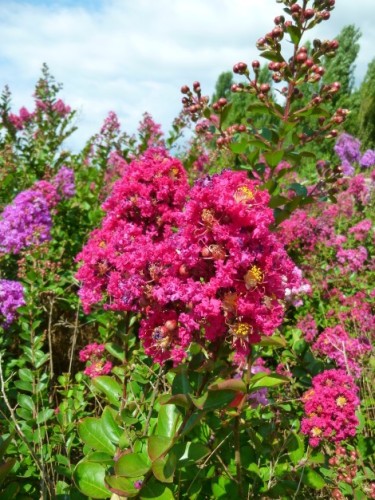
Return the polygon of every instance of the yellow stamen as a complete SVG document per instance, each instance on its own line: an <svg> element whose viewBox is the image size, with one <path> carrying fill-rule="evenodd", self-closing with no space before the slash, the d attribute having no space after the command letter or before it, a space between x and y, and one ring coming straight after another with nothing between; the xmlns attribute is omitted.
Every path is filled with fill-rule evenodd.
<svg viewBox="0 0 375 500"><path fill-rule="evenodd" d="M311 433L313 437L317 437L321 435L323 430L318 427L313 427L311 431Z"/></svg>
<svg viewBox="0 0 375 500"><path fill-rule="evenodd" d="M231 328L233 335L243 338L248 336L248 335L252 333L252 326L247 323L235 323Z"/></svg>
<svg viewBox="0 0 375 500"><path fill-rule="evenodd" d="M262 282L264 278L264 274L262 270L254 264L247 272L244 277L245 284L247 289L250 289L255 287L260 283Z"/></svg>
<svg viewBox="0 0 375 500"><path fill-rule="evenodd" d="M347 402L347 399L343 396L339 396L336 400L337 406L341 407L341 408L345 406Z"/></svg>
<svg viewBox="0 0 375 500"><path fill-rule="evenodd" d="M250 201L254 200L254 195L252 191L246 186L241 186L239 187L238 187L234 195L234 198L236 202L241 203L247 203L245 202Z"/></svg>

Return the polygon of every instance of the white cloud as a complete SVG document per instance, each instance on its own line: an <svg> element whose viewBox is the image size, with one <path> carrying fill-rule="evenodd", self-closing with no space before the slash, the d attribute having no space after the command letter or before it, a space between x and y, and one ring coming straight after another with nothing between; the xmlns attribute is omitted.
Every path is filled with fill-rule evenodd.
<svg viewBox="0 0 375 500"><path fill-rule="evenodd" d="M94 8L82 1L69 6L62 0L58 3L44 4L36 0L6 2L0 6L0 27L2 34L0 65L3 75L0 84L9 84L13 92L15 105L31 104L31 95L43 62L47 63L57 80L64 84L63 97L70 104L80 110L79 132L75 134L73 145L78 148L92 134L98 130L108 111L113 110L117 112L125 130L134 131L143 112L148 110L166 130L180 109L179 86L199 79L206 94L211 94L218 75L240 60L249 61L258 56L254 41L272 28L274 16L281 12L282 6L273 0L140 0L104 0ZM350 0L338 0L330 21L320 25L314 36L331 38L338 34L344 25L353 23L362 29L361 51L357 64L357 79L363 77L368 63L373 56L372 47L375 40L373 0L361 0L360 6Z"/></svg>

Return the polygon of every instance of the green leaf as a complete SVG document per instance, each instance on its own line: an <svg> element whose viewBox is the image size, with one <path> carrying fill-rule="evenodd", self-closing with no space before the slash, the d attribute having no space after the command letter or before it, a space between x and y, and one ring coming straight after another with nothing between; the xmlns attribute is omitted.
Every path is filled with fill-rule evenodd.
<svg viewBox="0 0 375 500"><path fill-rule="evenodd" d="M276 374L263 374L259 373L252 377L250 384L250 392L262 387L271 387L286 383L290 383L290 379L284 376ZM264 375L258 378L257 376L259 375Z"/></svg>
<svg viewBox="0 0 375 500"><path fill-rule="evenodd" d="M136 480L142 480L142 477L135 479L136 478L129 479L125 477L121 477L113 475L105 477L105 482L109 489L114 493L122 497L131 498L136 496L140 493L139 489L135 488L134 483L135 485Z"/></svg>
<svg viewBox="0 0 375 500"><path fill-rule="evenodd" d="M268 346L273 347L286 347L286 342L285 338L275 335L273 335L269 337L267 336L263 336L262 335L261 340L258 344L258 345L266 347Z"/></svg>
<svg viewBox="0 0 375 500"><path fill-rule="evenodd" d="M78 423L78 433L83 442L93 449L99 451L111 454L113 456L115 452L116 448L107 435L103 428L101 420L93 417L88 417Z"/></svg>
<svg viewBox="0 0 375 500"><path fill-rule="evenodd" d="M229 102L223 109L220 115L220 128L222 127L226 120L232 107L233 102Z"/></svg>
<svg viewBox="0 0 375 500"><path fill-rule="evenodd" d="M246 141L240 141L242 142L231 143L229 146L229 147L233 153L237 154L241 154L245 152L248 147L248 142Z"/></svg>
<svg viewBox="0 0 375 500"><path fill-rule="evenodd" d="M159 412L157 426L156 431L156 435L170 437L174 436L179 425L182 419L181 414L175 405L169 404L170 405L161 406Z"/></svg>
<svg viewBox="0 0 375 500"><path fill-rule="evenodd" d="M89 463L83 461L78 464L75 469L73 475L76 486L85 496L97 499L107 499L111 496L108 490L105 486L105 468L98 463Z"/></svg>
<svg viewBox="0 0 375 500"><path fill-rule="evenodd" d="M292 190L299 196L305 197L306 195L307 197L308 192L306 187L298 183L293 183L288 186L287 185L287 189Z"/></svg>
<svg viewBox="0 0 375 500"><path fill-rule="evenodd" d="M32 371L29 369L24 368L20 369L18 373L20 380L32 383L34 379Z"/></svg>
<svg viewBox="0 0 375 500"><path fill-rule="evenodd" d="M260 57L261 56L269 60L276 62L283 62L284 60L281 54L278 52L271 50L267 50L269 51L264 51L260 53Z"/></svg>
<svg viewBox="0 0 375 500"><path fill-rule="evenodd" d="M273 196L272 196L269 202L269 207L271 208L275 208L285 204L289 202L288 198L284 197L280 195L275 195Z"/></svg>
<svg viewBox="0 0 375 500"><path fill-rule="evenodd" d="M294 25L291 25L287 27L286 30L290 36L291 40L293 44L298 45L301 38L301 31L298 27Z"/></svg>
<svg viewBox="0 0 375 500"><path fill-rule="evenodd" d="M225 380L214 383L209 386L209 390L212 391L216 391L229 390L239 392L246 392L246 386L244 382L240 379L227 379L229 380Z"/></svg>
<svg viewBox="0 0 375 500"><path fill-rule="evenodd" d="M13 438L14 437L13 434L11 434L6 438L0 437L0 462L1 462L6 451L6 450Z"/></svg>
<svg viewBox="0 0 375 500"><path fill-rule="evenodd" d="M319 490L325 487L326 486L326 482L322 476L314 470L310 468L305 468L302 478L302 482L306 485L313 488L314 489Z"/></svg>
<svg viewBox="0 0 375 500"><path fill-rule="evenodd" d="M18 394L17 401L20 406L32 412L34 411L35 407L34 403L31 397L27 395L23 394Z"/></svg>
<svg viewBox="0 0 375 500"><path fill-rule="evenodd" d="M115 465L114 469L117 476L131 477L135 477L142 476L148 472L151 466L151 464L148 458L145 454L141 453L131 453L122 455Z"/></svg>
<svg viewBox="0 0 375 500"><path fill-rule="evenodd" d="M192 391L187 375L185 367L184 369L182 369L180 373L177 373L173 381L172 388L172 393L173 395L182 394L188 394Z"/></svg>
<svg viewBox="0 0 375 500"><path fill-rule="evenodd" d="M141 500L151 499L156 500L176 500L170 488L154 479L152 479L141 489L140 496Z"/></svg>
<svg viewBox="0 0 375 500"><path fill-rule="evenodd" d="M119 424L115 421L115 417L117 412L111 408L107 406L104 410L101 417L102 428L107 436L113 443L118 444L120 436L122 435L123 431Z"/></svg>
<svg viewBox="0 0 375 500"><path fill-rule="evenodd" d="M46 408L44 409L38 413L36 420L37 424L41 424L45 422L54 416L55 412L53 409L49 408Z"/></svg>
<svg viewBox="0 0 375 500"><path fill-rule="evenodd" d="M274 167L276 167L281 161L284 155L284 153L281 149L280 151L268 152L267 151L264 155L267 162L269 166Z"/></svg>
<svg viewBox="0 0 375 500"><path fill-rule="evenodd" d="M182 394L178 394L171 396L170 394L166 394L166 395L161 396L158 400L161 405L172 404L186 408L190 407L190 401L191 401L188 395Z"/></svg>
<svg viewBox="0 0 375 500"><path fill-rule="evenodd" d="M175 453L169 453L166 457L162 457L155 460L152 465L152 470L155 478L164 483L172 483L174 474L176 467L177 461Z"/></svg>
<svg viewBox="0 0 375 500"><path fill-rule="evenodd" d="M105 394L109 402L113 404L117 407L120 407L120 402L122 398L123 394L123 388L116 380L109 376L99 376L92 379L92 383L95 388L101 392Z"/></svg>
<svg viewBox="0 0 375 500"><path fill-rule="evenodd" d="M292 462L295 464L298 464L305 454L305 450L304 441L298 434L293 433L288 436L286 444L287 449Z"/></svg>
<svg viewBox="0 0 375 500"><path fill-rule="evenodd" d="M209 391L206 399L203 405L203 410L209 411L212 410L226 407L230 403L231 403L236 395L236 392L232 390L221 390L219 391Z"/></svg>
<svg viewBox="0 0 375 500"><path fill-rule="evenodd" d="M104 464L113 465L114 461L113 456L109 454L102 452L93 452L88 454L85 458L85 462L95 462Z"/></svg>
<svg viewBox="0 0 375 500"><path fill-rule="evenodd" d="M202 444L198 443L186 442L188 443L179 443L174 449L177 455L180 462L186 461L195 463L199 461L210 453L210 449Z"/></svg>
<svg viewBox="0 0 375 500"><path fill-rule="evenodd" d="M164 453L171 447L173 443L173 439L170 437L156 435L148 437L147 449L149 457L153 461L160 457Z"/></svg>
<svg viewBox="0 0 375 500"><path fill-rule="evenodd" d="M116 344L110 342L105 344L105 348L112 356L121 361L125 361L125 354L123 348L122 348Z"/></svg>

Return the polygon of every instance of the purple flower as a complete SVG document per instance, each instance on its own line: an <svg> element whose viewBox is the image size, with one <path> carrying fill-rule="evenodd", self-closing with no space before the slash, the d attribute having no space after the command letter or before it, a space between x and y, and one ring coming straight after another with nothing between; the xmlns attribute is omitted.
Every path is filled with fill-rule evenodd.
<svg viewBox="0 0 375 500"><path fill-rule="evenodd" d="M72 198L75 194L74 174L73 170L63 165L60 170L52 180L52 183L57 189L62 198Z"/></svg>
<svg viewBox="0 0 375 500"><path fill-rule="evenodd" d="M338 139L334 148L335 152L342 162L347 162L351 164L355 162L359 162L360 158L360 148L361 144L359 140L346 133L342 133Z"/></svg>
<svg viewBox="0 0 375 500"><path fill-rule="evenodd" d="M361 159L360 160L360 166L363 168L369 168L375 165L375 151L370 149L368 149L363 155Z"/></svg>
<svg viewBox="0 0 375 500"><path fill-rule="evenodd" d="M47 200L40 191L31 189L19 193L10 205L6 206L3 212L0 216L0 253L12 253L17 254L24 248L33 244L38 245L50 239L50 233L52 222Z"/></svg>
<svg viewBox="0 0 375 500"><path fill-rule="evenodd" d="M16 314L17 309L25 304L24 297L24 291L22 285L18 282L6 280L0 280L0 327L7 328L14 321Z"/></svg>

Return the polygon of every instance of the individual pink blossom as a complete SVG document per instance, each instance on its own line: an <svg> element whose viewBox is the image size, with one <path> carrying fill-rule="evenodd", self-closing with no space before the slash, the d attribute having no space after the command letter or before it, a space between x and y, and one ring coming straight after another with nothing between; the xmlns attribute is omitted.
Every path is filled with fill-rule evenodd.
<svg viewBox="0 0 375 500"><path fill-rule="evenodd" d="M94 378L98 376L105 375L109 374L111 371L113 366L111 362L109 361L95 361L86 367L83 373L91 378Z"/></svg>
<svg viewBox="0 0 375 500"><path fill-rule="evenodd" d="M85 362L92 358L100 358L104 352L105 350L105 345L103 344L91 343L93 344L89 344L79 352L79 359L81 362Z"/></svg>

